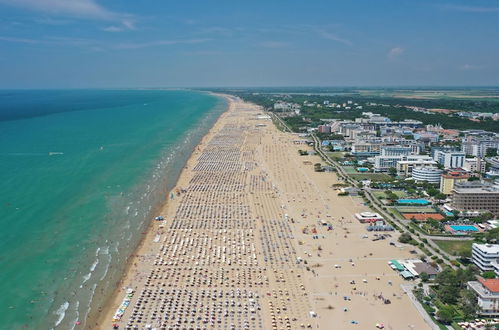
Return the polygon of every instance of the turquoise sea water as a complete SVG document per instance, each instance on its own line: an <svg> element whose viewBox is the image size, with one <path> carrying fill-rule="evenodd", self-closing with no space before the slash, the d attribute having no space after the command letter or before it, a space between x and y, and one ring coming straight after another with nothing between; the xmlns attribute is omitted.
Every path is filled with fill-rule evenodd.
<svg viewBox="0 0 499 330"><path fill-rule="evenodd" d="M194 147L226 108L225 101L209 94L188 91L137 90L64 90L60 91L0 91L0 329L72 329L78 320L83 323L79 328L83 328L90 306L97 306L115 287L122 273L126 259L136 246L156 207L163 202Z"/></svg>

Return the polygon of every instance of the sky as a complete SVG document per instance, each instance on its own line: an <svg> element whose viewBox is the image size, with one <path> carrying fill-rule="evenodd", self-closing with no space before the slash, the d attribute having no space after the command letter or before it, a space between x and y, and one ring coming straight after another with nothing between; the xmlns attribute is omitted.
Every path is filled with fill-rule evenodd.
<svg viewBox="0 0 499 330"><path fill-rule="evenodd" d="M157 87L340 86L499 86L499 1L491 0L270 0L263 1L219 0L214 1L136 0L0 0L0 88L78 88Z"/></svg>

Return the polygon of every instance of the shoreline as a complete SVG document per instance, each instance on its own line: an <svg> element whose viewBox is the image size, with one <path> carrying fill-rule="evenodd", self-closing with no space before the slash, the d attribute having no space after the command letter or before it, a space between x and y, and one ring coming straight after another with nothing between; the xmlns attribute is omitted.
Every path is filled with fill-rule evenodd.
<svg viewBox="0 0 499 330"><path fill-rule="evenodd" d="M341 329L357 323L366 328L382 322L388 328L406 328L429 329L428 325L414 307L401 285L405 283L386 263L392 259L410 258L412 247L388 244L398 238L399 233L391 232L387 240L379 240L354 218L354 213L369 211L359 198L338 196L338 192L330 187L339 181L335 173L315 172L312 165L320 160L318 155L299 156L298 148L312 149L308 145L296 144L298 138L292 134L280 132L258 106L232 98L230 105L196 147L179 177L176 187L182 190L182 195L167 202L161 213L166 218L164 231L159 222L153 221L119 285L95 327L105 329L111 326L114 313L125 297L126 288L134 289L122 318L116 322L120 328L164 328L168 326L200 328L327 328L332 324Z"/></svg>
<svg viewBox="0 0 499 330"><path fill-rule="evenodd" d="M123 272L118 282L115 283L115 287L107 298L99 303L105 308L98 306L96 311L94 304L92 304L91 309L85 321L85 329L92 329L106 327L106 321L111 325L110 321L115 310L114 306L118 306L122 299L121 293L123 285L130 280L131 272L135 269L134 265L138 261L139 252L146 248L146 242L153 239L155 234L154 231L155 223L153 215L146 227L139 242L131 255L127 258ZM232 102L231 96L212 92L207 93L223 99L227 102L226 108L216 119L212 126L193 149L189 157L186 161L179 174L172 189L168 191L168 195L178 187L182 177L185 176L190 164L194 161L193 159L201 145L205 144L208 136L213 133L214 128L216 127L222 117L231 110ZM166 212L172 204L173 200L168 196L162 203L155 208L154 215L166 214Z"/></svg>

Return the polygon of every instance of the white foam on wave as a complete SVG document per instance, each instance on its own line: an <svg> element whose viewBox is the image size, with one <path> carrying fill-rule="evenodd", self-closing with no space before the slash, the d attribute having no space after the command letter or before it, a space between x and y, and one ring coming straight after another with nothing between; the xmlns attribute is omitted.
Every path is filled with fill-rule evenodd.
<svg viewBox="0 0 499 330"><path fill-rule="evenodd" d="M110 254L109 253L109 246L105 246L103 249L101 254L104 255Z"/></svg>
<svg viewBox="0 0 499 330"><path fill-rule="evenodd" d="M83 285L91 278L92 272L91 272L87 273L87 274L83 276L83 281L80 286L80 288L83 288Z"/></svg>
<svg viewBox="0 0 499 330"><path fill-rule="evenodd" d="M79 321L79 301L76 301L75 306L75 314L76 314L75 318L73 322L73 326L72 326L71 330L75 329L76 326L78 321Z"/></svg>
<svg viewBox="0 0 499 330"><path fill-rule="evenodd" d="M111 264L112 259L112 255L110 254L108 255L109 259L108 257L108 263L106 263L104 270L104 272L101 277L100 280L100 281L104 280L104 279L106 276L108 272L109 268Z"/></svg>
<svg viewBox="0 0 499 330"><path fill-rule="evenodd" d="M65 301L55 312L55 314L58 315L58 318L56 322L55 323L55 327L57 327L62 321L64 319L66 310L69 308L69 302Z"/></svg>
<svg viewBox="0 0 499 330"><path fill-rule="evenodd" d="M97 258L91 266L90 269L91 272L93 272L99 263L99 259Z"/></svg>

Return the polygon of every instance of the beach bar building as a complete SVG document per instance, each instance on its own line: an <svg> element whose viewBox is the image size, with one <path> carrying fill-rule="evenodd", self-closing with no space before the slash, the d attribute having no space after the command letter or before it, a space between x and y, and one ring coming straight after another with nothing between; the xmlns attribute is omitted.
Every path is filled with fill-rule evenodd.
<svg viewBox="0 0 499 330"><path fill-rule="evenodd" d="M370 212L362 212L360 213L356 213L355 215L356 219L360 221L362 223L373 223L380 222L380 224L384 224L384 220L382 216L381 217L378 213Z"/></svg>

